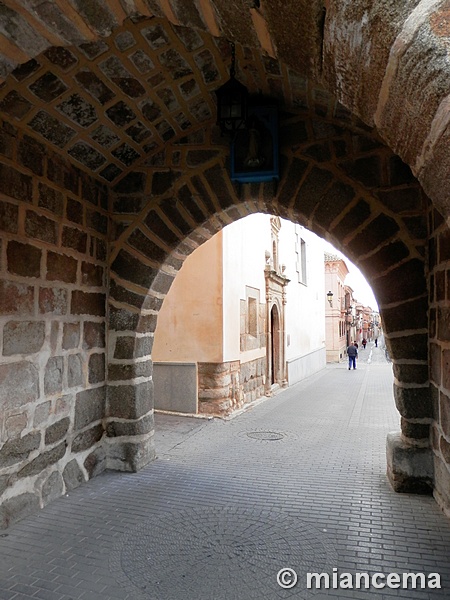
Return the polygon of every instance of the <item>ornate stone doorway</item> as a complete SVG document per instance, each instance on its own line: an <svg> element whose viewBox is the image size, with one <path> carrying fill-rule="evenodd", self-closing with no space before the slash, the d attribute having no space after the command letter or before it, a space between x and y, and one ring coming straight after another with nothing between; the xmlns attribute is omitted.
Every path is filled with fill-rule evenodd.
<svg viewBox="0 0 450 600"><path fill-rule="evenodd" d="M286 287L289 281L286 277L277 273L268 265L265 272L266 280L266 299L267 313L266 317L267 339L266 371L267 375L266 380L266 395L271 395L275 386L283 387L287 386L285 358L286 354L285 317L286 293Z"/></svg>

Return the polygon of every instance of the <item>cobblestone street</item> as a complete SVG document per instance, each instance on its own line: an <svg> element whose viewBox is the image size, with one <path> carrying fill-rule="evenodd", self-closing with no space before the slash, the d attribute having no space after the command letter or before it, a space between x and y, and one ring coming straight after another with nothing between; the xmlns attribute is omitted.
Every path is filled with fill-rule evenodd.
<svg viewBox="0 0 450 600"><path fill-rule="evenodd" d="M450 597L450 522L440 511L432 497L393 493L386 479L385 445L387 432L399 430L399 418L392 395L392 370L383 347L370 344L360 351L357 370L349 372L345 362L326 369L229 420L187 418L157 414L157 459L137 474L105 473L7 530L0 537L0 600L217 600L358 598L362 599L399 597L417 600ZM442 589L307 589L307 572L333 573L333 568L339 572L440 573ZM277 583L277 573L288 566L298 574L297 586L283 590Z"/></svg>

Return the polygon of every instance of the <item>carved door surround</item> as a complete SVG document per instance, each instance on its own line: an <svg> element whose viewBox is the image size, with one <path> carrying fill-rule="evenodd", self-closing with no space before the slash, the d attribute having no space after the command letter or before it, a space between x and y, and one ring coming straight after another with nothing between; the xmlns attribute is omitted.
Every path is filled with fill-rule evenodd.
<svg viewBox="0 0 450 600"><path fill-rule="evenodd" d="M265 391L268 396L272 394L273 386L287 387L286 364L286 339L285 324L286 288L289 281L284 275L279 273L273 269L271 265L266 264L265 271L266 303L266 333L267 337L266 354L266 380Z"/></svg>

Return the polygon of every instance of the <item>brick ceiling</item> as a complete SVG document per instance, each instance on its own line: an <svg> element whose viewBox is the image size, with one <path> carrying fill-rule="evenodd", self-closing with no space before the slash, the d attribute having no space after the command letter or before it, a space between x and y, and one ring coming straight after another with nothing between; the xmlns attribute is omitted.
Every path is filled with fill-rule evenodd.
<svg viewBox="0 0 450 600"><path fill-rule="evenodd" d="M206 125L211 126L215 119L215 90L228 79L231 56L231 45L223 38L215 38L205 33L170 24L166 19L146 18L134 23L129 21L106 39L82 44L78 48L50 47L35 58L16 68L6 80L0 93L0 109L17 127L42 140L103 180L114 183L133 167L145 165L146 158L159 152L166 142L180 138ZM253 92L276 98L286 107L304 109L311 104L322 114L335 110L335 101L321 88L309 89L307 80L260 51L239 47L237 51L237 77Z"/></svg>
<svg viewBox="0 0 450 600"><path fill-rule="evenodd" d="M237 44L238 77L253 92L277 97L287 109L308 109L332 116L334 97L354 115L370 127L375 127L386 144L406 162L443 213L450 215L450 112L447 105L450 92L449 0L398 2L384 0L343 2L339 0L204 0L189 2L182 0L4 0L0 4L0 79L4 80L0 97L0 112L17 127L46 142L103 181L115 183L136 165L144 165L149 156L159 151L164 143L213 124L215 111L214 91L228 78L231 39Z"/></svg>

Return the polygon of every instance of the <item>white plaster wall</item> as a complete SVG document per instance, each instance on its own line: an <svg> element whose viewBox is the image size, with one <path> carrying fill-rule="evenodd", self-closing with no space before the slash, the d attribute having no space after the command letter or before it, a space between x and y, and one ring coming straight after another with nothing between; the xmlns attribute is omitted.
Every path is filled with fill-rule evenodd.
<svg viewBox="0 0 450 600"><path fill-rule="evenodd" d="M271 242L270 215L254 214L228 225L223 231L223 287L224 293L223 320L223 328L224 334L223 347L224 361L239 360L246 362L265 355L265 348L242 353L240 353L240 300L246 298L246 285L258 289L260 293L260 302L265 303L265 280L264 276L265 256L265 251L270 250Z"/></svg>
<svg viewBox="0 0 450 600"><path fill-rule="evenodd" d="M285 275L290 279L287 289L286 320L286 331L287 343L286 358L289 362L325 347L325 303L324 299L326 295L324 280L324 247L323 240L305 228L283 220L280 233L279 254L279 260L286 265ZM300 283L296 267L297 256L296 251L296 233L299 240L303 239L306 244L306 261L307 279L306 284Z"/></svg>

